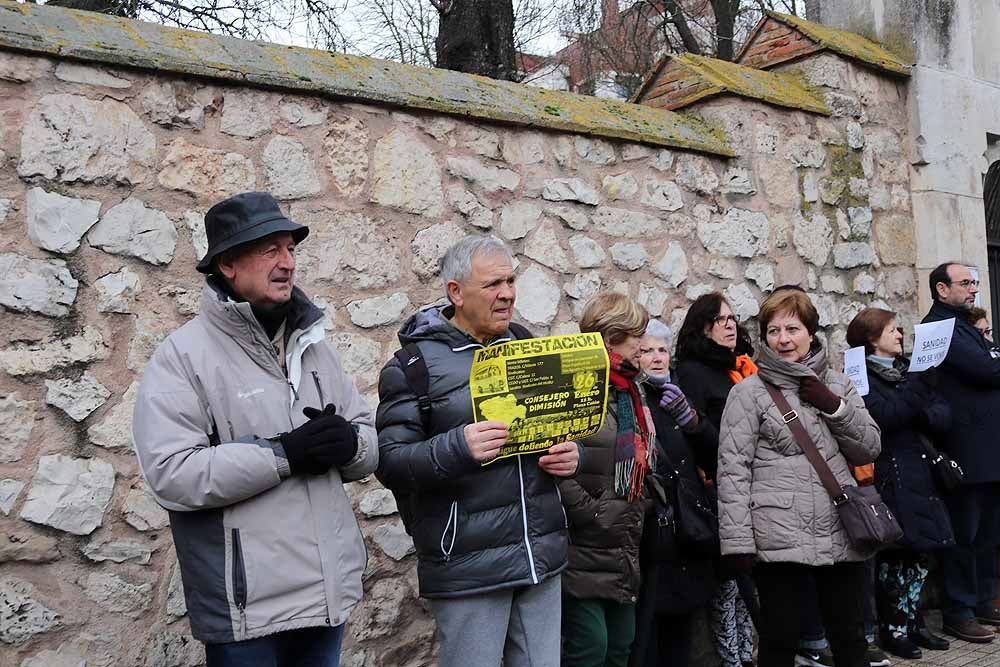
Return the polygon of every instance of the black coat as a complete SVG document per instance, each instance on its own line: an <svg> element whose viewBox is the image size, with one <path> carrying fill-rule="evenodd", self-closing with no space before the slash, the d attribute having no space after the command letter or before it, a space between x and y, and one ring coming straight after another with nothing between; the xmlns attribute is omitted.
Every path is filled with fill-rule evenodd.
<svg viewBox="0 0 1000 667"><path fill-rule="evenodd" d="M718 431L729 393L734 385L727 369L720 364L698 359L687 358L677 362L675 373L677 384L705 423L706 437L713 439L717 450ZM708 479L715 479L718 461L714 460L700 464Z"/></svg>
<svg viewBox="0 0 1000 667"><path fill-rule="evenodd" d="M868 365L870 391L864 398L867 409L882 431L882 450L875 463L875 483L882 497L896 516L905 534L898 546L922 552L953 545L954 541L949 514L933 477L928 456L920 438L933 439L935 433L947 432L951 424L951 411L947 402L917 374L908 381L902 368L888 369L869 360Z"/></svg>
<svg viewBox="0 0 1000 667"><path fill-rule="evenodd" d="M1000 482L1000 360L991 356L989 344L976 329L965 321L964 311L936 301L923 321L928 322L956 318L954 333L946 359L938 368L939 383L938 390L951 404L953 421L947 436L941 443L942 449L964 468L967 483Z"/></svg>
<svg viewBox="0 0 1000 667"><path fill-rule="evenodd" d="M417 398L397 360L393 357L380 372L377 423L380 461L376 475L386 487L409 495L413 518L410 529L417 554L420 595L427 598L463 596L536 583L559 574L567 564L567 525L554 478L538 467L538 456L513 456L482 466L470 455L463 428L473 420L468 376L475 352L482 346L444 319L450 307L421 310L406 322L399 333L400 343L416 342L427 364L430 377L429 392L432 408L429 433L424 430Z"/></svg>
<svg viewBox="0 0 1000 667"><path fill-rule="evenodd" d="M691 558L684 554L678 554L670 561L653 562L649 557L649 548L644 548L642 562L644 574L656 567L655 608L658 613L675 614L687 613L707 604L718 586L713 559ZM697 469L717 460L718 441L716 429L708 421L702 421L694 432L684 432L659 404L661 392L655 389L649 389L649 405L657 432L660 455L657 462L658 472L665 474L673 472L694 481L701 482ZM643 537L645 547L654 536L648 529ZM650 529L654 527L653 522L649 522Z"/></svg>

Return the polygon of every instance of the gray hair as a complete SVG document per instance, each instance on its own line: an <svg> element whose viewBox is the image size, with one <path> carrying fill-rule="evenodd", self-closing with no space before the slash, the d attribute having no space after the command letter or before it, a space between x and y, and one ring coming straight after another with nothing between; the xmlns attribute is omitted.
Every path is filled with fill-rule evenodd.
<svg viewBox="0 0 1000 667"><path fill-rule="evenodd" d="M650 318L645 331L645 335L652 337L659 338L665 341L666 347L669 349L672 345L672 340L673 336L671 328L659 320Z"/></svg>
<svg viewBox="0 0 1000 667"><path fill-rule="evenodd" d="M503 255L513 263L514 257L510 248L501 240L493 236L485 235L469 235L457 242L448 249L440 261L440 275L447 293L447 283L452 280L462 282L470 277L472 269L472 263L475 255Z"/></svg>

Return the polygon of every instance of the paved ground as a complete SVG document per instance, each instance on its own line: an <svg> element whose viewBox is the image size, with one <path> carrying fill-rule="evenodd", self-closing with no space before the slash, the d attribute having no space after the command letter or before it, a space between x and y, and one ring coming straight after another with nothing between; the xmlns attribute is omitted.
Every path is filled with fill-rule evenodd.
<svg viewBox="0 0 1000 667"><path fill-rule="evenodd" d="M946 636L951 643L951 648L947 651L941 652L924 650L922 660L906 660L890 656L893 667L1000 667L1000 636L990 644L972 644ZM928 614L927 621L928 625L938 633L941 623L939 614Z"/></svg>

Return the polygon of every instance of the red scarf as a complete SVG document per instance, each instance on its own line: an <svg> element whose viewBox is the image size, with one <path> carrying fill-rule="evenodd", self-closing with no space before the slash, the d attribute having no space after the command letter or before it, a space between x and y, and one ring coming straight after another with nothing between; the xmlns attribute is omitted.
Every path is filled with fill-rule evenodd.
<svg viewBox="0 0 1000 667"><path fill-rule="evenodd" d="M618 390L618 411L616 444L614 456L615 464L615 489L618 495L632 502L642 495L645 474L653 467L655 459L655 428L644 396L635 380L640 371L616 353L609 352L611 386Z"/></svg>

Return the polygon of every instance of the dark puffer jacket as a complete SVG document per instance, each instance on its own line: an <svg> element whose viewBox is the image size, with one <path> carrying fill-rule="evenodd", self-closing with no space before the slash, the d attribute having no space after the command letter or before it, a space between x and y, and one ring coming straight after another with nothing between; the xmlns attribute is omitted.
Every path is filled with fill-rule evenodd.
<svg viewBox="0 0 1000 667"><path fill-rule="evenodd" d="M538 467L537 456L519 456L502 459L484 467L473 459L464 437L464 427L473 421L469 377L475 351L483 346L448 322L452 307L426 309L413 315L398 332L401 344L417 343L429 369L432 409L429 433L425 432L415 395L395 357L381 370L376 425L379 436L380 464L376 476L387 488L409 494L413 520L409 527L417 552L420 595L431 598L457 597L539 582L560 573L567 563L566 521L554 479ZM511 340L512 335L495 340L494 344Z"/></svg>
<svg viewBox="0 0 1000 667"><path fill-rule="evenodd" d="M882 431L882 451L876 461L875 477L877 487L882 497L896 515L905 534L898 545L921 552L953 545L954 539L949 514L934 481L921 438L930 436L929 429L945 433L951 424L951 411L946 401L922 381L923 372L910 381L905 377L905 365L890 369L875 362L868 361L870 391L864 398L867 409Z"/></svg>
<svg viewBox="0 0 1000 667"><path fill-rule="evenodd" d="M1000 458L997 454L996 442L1000 427L1000 360L991 355L989 344L976 329L965 321L966 311L936 301L923 321L930 322L955 318L954 334L945 360L938 368L941 394L946 397L952 407L953 421L947 438L942 441L943 449L963 467L967 483L1000 482Z"/></svg>
<svg viewBox="0 0 1000 667"><path fill-rule="evenodd" d="M577 477L558 481L568 519L570 531L569 565L563 576L563 593L572 597L610 600L624 604L635 604L638 597L640 574L639 553L646 502L639 500L630 502L618 496L614 488L614 456L617 434L617 390L609 389L608 411L601 431L579 441L583 447L585 463Z"/></svg>

